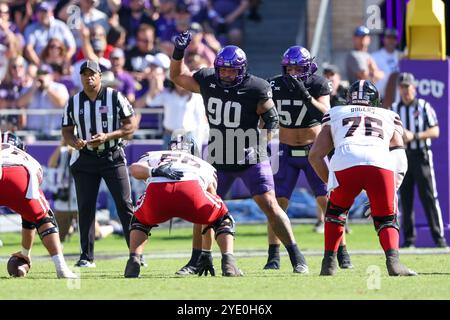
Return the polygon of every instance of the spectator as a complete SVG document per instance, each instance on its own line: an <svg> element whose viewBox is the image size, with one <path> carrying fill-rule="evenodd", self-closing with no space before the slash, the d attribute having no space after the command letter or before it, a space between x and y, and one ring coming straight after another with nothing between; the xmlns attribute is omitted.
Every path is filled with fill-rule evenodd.
<svg viewBox="0 0 450 320"><path fill-rule="evenodd" d="M323 76L327 79L331 81L333 88L330 97L330 103L331 107L347 104L347 100L348 82L343 80L342 82L338 67L335 65L327 63L323 65Z"/></svg>
<svg viewBox="0 0 450 320"><path fill-rule="evenodd" d="M205 109L201 95L188 91L177 85L172 84L172 87L164 89L163 84L164 78L163 69L158 67L153 70L151 78L150 89L145 96L140 99L136 104L136 108L145 106L152 107L163 106L164 110L164 116L163 125L164 129L163 138L163 145L168 146L172 133L177 130L182 129L186 131L191 131L196 141L201 145L207 142L208 132L208 125L205 113Z"/></svg>
<svg viewBox="0 0 450 320"><path fill-rule="evenodd" d="M18 39L16 39L22 50L23 47L25 42L23 37L19 29L16 24L10 21L10 12L9 7L7 3L0 3L0 39L3 39L2 40L7 37L9 33L11 33Z"/></svg>
<svg viewBox="0 0 450 320"><path fill-rule="evenodd" d="M176 8L174 19L174 23L167 27L167 29L160 36L161 48L165 53L169 55L173 50L173 39L180 33L189 29L191 22L192 15L188 9L188 6L182 1L177 3Z"/></svg>
<svg viewBox="0 0 450 320"><path fill-rule="evenodd" d="M150 25L144 24L139 27L137 35L137 45L127 52L126 52L125 58L126 56L125 69L132 74L134 79L140 83L141 87L136 94L136 98L141 96L148 90L148 82L145 74L150 70L149 60L151 60L154 55L160 51L155 48L155 29Z"/></svg>
<svg viewBox="0 0 450 320"><path fill-rule="evenodd" d="M437 116L432 106L424 100L416 97L416 86L414 76L410 73L400 73L398 81L401 100L392 105L392 110L398 113L405 128L403 138L405 144L408 161L408 169L399 190L400 192L403 222L404 242L401 247L413 247L415 243L415 222L413 209L414 195L414 185L417 184L420 198L429 224L431 233L437 247L446 247L447 245L444 235L441 210L437 196L436 184L431 146L431 139L439 138L439 128Z"/></svg>
<svg viewBox="0 0 450 320"><path fill-rule="evenodd" d="M387 28L384 33L383 44L383 48L371 54L375 62L379 68L383 71L384 75L382 79L375 83L376 86L382 98L386 97L385 96L386 88L390 75L395 72L399 72L399 61L401 57L401 52L395 48L397 48L398 40L397 41L398 34L396 29Z"/></svg>
<svg viewBox="0 0 450 320"><path fill-rule="evenodd" d="M207 61L207 67L213 67L214 60L216 55L214 51L205 44L203 42L204 34L203 29L200 24L193 22L190 27L190 30L192 34L192 40L189 46L186 51L188 55L193 52L198 54Z"/></svg>
<svg viewBox="0 0 450 320"><path fill-rule="evenodd" d="M26 67L27 69L26 61L21 55L10 60L8 67L8 71L5 79L0 86L0 109L19 109L18 100L21 95L23 95L27 87L31 86L32 82L31 76L27 76ZM4 131L6 130L13 131L23 128L25 121L24 115L9 115L7 116L0 116L0 124Z"/></svg>
<svg viewBox="0 0 450 320"><path fill-rule="evenodd" d="M196 52L192 52L188 54L187 54L185 58L185 63L191 71L195 71L200 70L200 69L209 67L208 61L197 53Z"/></svg>
<svg viewBox="0 0 450 320"><path fill-rule="evenodd" d="M36 6L35 10L36 10L37 21L30 25L25 30L25 38L26 42L25 53L27 59L38 66L41 62L39 57L43 50L47 45L50 39L57 38L64 42L67 49L65 57L64 58L68 63L76 50L76 46L74 38L67 25L53 16L53 10L51 6L48 2L42 2Z"/></svg>
<svg viewBox="0 0 450 320"><path fill-rule="evenodd" d="M124 50L125 50L126 46L126 36L127 32L126 31L122 26L118 25L118 26L111 27L107 35L107 41L108 45L110 45L115 48L120 48Z"/></svg>
<svg viewBox="0 0 450 320"><path fill-rule="evenodd" d="M83 56L89 59L94 61L98 61L102 71L111 70L111 61L105 57L106 53L106 50L112 50L111 46L108 48L103 28L99 25L94 25L90 30L83 25L82 24L80 30L82 37L82 46ZM80 78L76 72L72 72L72 81L79 90L82 86ZM86 61L84 59L77 62L74 66L74 70L79 70L80 66Z"/></svg>
<svg viewBox="0 0 450 320"><path fill-rule="evenodd" d="M17 102L18 106L29 110L44 109L62 109L65 105L69 97L68 91L64 85L54 81L51 67L48 65L41 65L37 71L37 75L32 84L23 95L21 95ZM49 139L53 140L55 137L52 131L61 129L61 115L57 114L47 115L28 115L26 123L27 130L37 130L37 139Z"/></svg>
<svg viewBox="0 0 450 320"><path fill-rule="evenodd" d="M226 44L241 46L243 41L244 19L244 14L249 6L248 0L210 0L208 16L211 22L211 24L217 36L222 35L226 35Z"/></svg>
<svg viewBox="0 0 450 320"><path fill-rule="evenodd" d="M21 33L23 33L25 29L30 23L32 19L33 11L33 5L36 1L24 0L15 0L14 2L10 1L8 3L9 10L10 12L10 16L15 24L18 28Z"/></svg>
<svg viewBox="0 0 450 320"><path fill-rule="evenodd" d="M51 67L53 71L53 75L54 81L63 84L67 89L70 95L73 95L77 89L77 87L73 82L69 73L69 69L64 66L57 64L50 64Z"/></svg>
<svg viewBox="0 0 450 320"><path fill-rule="evenodd" d="M126 41L127 47L133 47L136 43L136 36L138 32L140 25L145 24L150 25L155 28L155 24L153 20L149 14L144 11L145 7L145 0L129 0L129 7L122 6L122 7L119 11L119 21L121 26L127 30Z"/></svg>
<svg viewBox="0 0 450 320"><path fill-rule="evenodd" d="M347 76L350 83L352 83L357 80L369 80L374 83L383 78L384 74L378 67L374 60L368 52L368 48L370 44L370 32L368 28L364 26L360 26L355 29L353 37L353 43L354 49L348 55L346 60Z"/></svg>
<svg viewBox="0 0 450 320"><path fill-rule="evenodd" d="M130 103L134 104L135 98L135 83L133 78L131 74L124 70L125 60L125 56L123 50L119 48L115 48L111 54L110 58L112 66L111 69L116 79L120 81L120 83L117 88L118 91L123 93Z"/></svg>
<svg viewBox="0 0 450 320"><path fill-rule="evenodd" d="M0 43L0 82L1 84L7 74L8 66L10 61L14 58L23 55L18 44L18 40L12 32L8 32L5 37Z"/></svg>
<svg viewBox="0 0 450 320"><path fill-rule="evenodd" d="M65 65L67 61L65 59L67 49L62 41L58 38L51 38L43 50L40 57L40 61L44 64L56 64L61 66Z"/></svg>
<svg viewBox="0 0 450 320"><path fill-rule="evenodd" d="M159 39L162 34L166 33L166 30L173 27L174 25L176 6L177 0L160 0L159 15L158 19L155 21L156 29L156 33Z"/></svg>

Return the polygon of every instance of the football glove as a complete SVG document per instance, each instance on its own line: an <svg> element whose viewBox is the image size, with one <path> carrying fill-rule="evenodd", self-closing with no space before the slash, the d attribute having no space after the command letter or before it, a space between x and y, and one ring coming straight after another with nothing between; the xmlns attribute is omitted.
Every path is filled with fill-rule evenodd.
<svg viewBox="0 0 450 320"><path fill-rule="evenodd" d="M311 101L312 97L310 93L309 93L302 80L297 78L297 77L292 76L288 76L287 78L286 76L286 83L289 89L299 93L300 97L304 102L308 102Z"/></svg>
<svg viewBox="0 0 450 320"><path fill-rule="evenodd" d="M183 172L171 169L172 163L168 163L152 169L151 172L152 177L165 177L174 180L179 180L184 176Z"/></svg>
<svg viewBox="0 0 450 320"><path fill-rule="evenodd" d="M174 43L174 50L172 55L173 59L177 60L181 60L182 59L184 55L184 51L188 46L191 41L192 37L191 33L187 31L181 33L175 38Z"/></svg>

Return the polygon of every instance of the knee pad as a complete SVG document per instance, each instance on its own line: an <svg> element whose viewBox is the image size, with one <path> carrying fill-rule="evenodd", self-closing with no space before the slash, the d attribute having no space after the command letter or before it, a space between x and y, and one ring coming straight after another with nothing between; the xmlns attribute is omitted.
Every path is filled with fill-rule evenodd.
<svg viewBox="0 0 450 320"><path fill-rule="evenodd" d="M234 238L235 232L235 222L232 216L228 213L222 217L218 219L211 225L205 228L205 229L202 233L204 234L209 228L213 228L215 232L215 240L221 234L231 234Z"/></svg>
<svg viewBox="0 0 450 320"><path fill-rule="evenodd" d="M130 232L133 230L138 230L145 233L146 235L151 236L151 232L150 232L153 227L157 227L159 225L146 225L142 223L137 219L135 215L133 215L130 222L130 229L129 227Z"/></svg>
<svg viewBox="0 0 450 320"><path fill-rule="evenodd" d="M393 215L383 216L382 217L372 216L375 228L378 234L382 229L387 228L394 228L399 231L399 225L397 213Z"/></svg>
<svg viewBox="0 0 450 320"><path fill-rule="evenodd" d="M346 224L349 208L343 208L333 205L329 200L327 206L327 207L325 215L325 222L329 222L338 224L343 226Z"/></svg>
<svg viewBox="0 0 450 320"><path fill-rule="evenodd" d="M36 227L35 223L30 222L26 220L25 221L22 217L22 227L23 229L34 230Z"/></svg>
<svg viewBox="0 0 450 320"><path fill-rule="evenodd" d="M56 219L52 210L51 209L47 212L49 216L44 218L40 220L36 223L36 228L38 229L38 233L41 239L45 238L44 237L53 233L59 233L58 225L57 224ZM50 227L40 232L39 233L39 228L46 223L50 223L53 224L53 227Z"/></svg>

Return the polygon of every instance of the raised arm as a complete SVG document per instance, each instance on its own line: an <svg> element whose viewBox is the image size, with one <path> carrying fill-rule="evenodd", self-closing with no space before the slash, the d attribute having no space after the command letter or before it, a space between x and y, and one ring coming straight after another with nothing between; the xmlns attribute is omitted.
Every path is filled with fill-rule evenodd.
<svg viewBox="0 0 450 320"><path fill-rule="evenodd" d="M184 63L183 59L185 50L189 44L191 40L191 34L188 32L183 32L177 36L174 43L175 47L173 52L170 67L170 77L173 82L178 85L189 91L196 93L200 93L200 87L198 82L194 78L192 74Z"/></svg>

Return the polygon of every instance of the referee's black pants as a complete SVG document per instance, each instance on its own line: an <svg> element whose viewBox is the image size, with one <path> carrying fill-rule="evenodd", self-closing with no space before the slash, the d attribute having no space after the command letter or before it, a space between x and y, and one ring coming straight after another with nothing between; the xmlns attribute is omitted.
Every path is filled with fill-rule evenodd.
<svg viewBox="0 0 450 320"><path fill-rule="evenodd" d="M407 150L408 169L399 191L400 191L402 210L402 226L404 234L404 239L406 244L414 244L416 237L414 211L413 212L414 203L414 186L417 184L420 199L426 215L433 239L436 243L443 238L443 228L441 212L437 193L433 163L432 154L431 150Z"/></svg>
<svg viewBox="0 0 450 320"><path fill-rule="evenodd" d="M130 222L133 212L133 206L131 198L131 187L123 149L117 148L116 150L107 152L101 155L97 155L93 152L80 151L80 157L71 165L71 170L75 183L78 204L79 218L79 225L81 248L81 254L80 259L94 261L95 221L96 205L101 179L105 180L107 186L113 197L124 232L127 244L129 247L129 228Z"/></svg>

